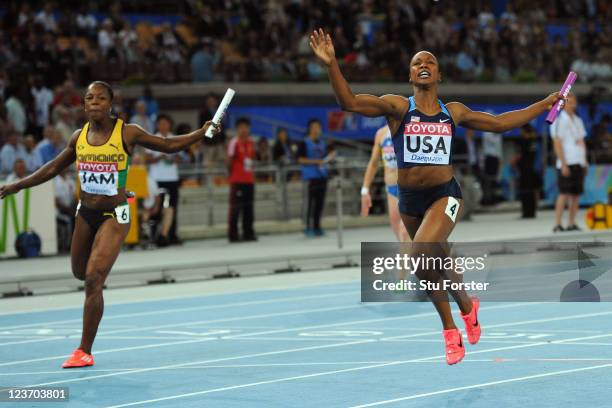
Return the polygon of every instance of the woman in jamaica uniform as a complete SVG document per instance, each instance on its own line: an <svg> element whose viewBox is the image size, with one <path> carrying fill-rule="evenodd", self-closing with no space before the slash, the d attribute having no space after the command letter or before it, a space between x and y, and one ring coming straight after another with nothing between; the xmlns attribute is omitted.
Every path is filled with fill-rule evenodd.
<svg viewBox="0 0 612 408"><path fill-rule="evenodd" d="M161 138L150 134L137 125L127 124L111 115L113 91L110 85L101 81L95 81L88 86L84 100L84 107L88 122L80 129L74 132L66 148L54 159L26 178L0 188L0 198L46 182L76 161L81 191L71 248L72 272L77 279L84 281L85 296L81 344L63 364L63 368L91 366L95 363L90 351L103 313L104 302L102 292L105 281L120 251L121 246L129 230L130 216L125 187L132 152L137 145L166 153L178 152L195 143L202 140L208 127L213 126L211 122L206 122L203 127L188 134L169 138Z"/></svg>
<svg viewBox="0 0 612 408"><path fill-rule="evenodd" d="M473 111L459 102L442 103L438 98L438 84L441 79L437 58L431 52L423 51L415 53L410 64L410 80L415 95L409 98L397 95L386 95L379 97L364 94L354 95L338 66L331 37L320 29L313 32L310 38L310 45L317 58L326 66L330 81L339 104L343 110L371 117L385 116L391 133L398 164L399 208L402 220L413 242L412 250L415 256L423 253L428 256L438 256L447 250L447 240L454 227L462 208L463 201L460 188L453 176L451 147L456 125L472 129L499 133L522 126L548 110L557 101L564 98L557 92L526 108L497 115ZM431 290L426 293L433 302L442 321L447 364L456 364L466 355L461 333L454 324L446 290ZM479 304L478 298L470 299L464 291L453 291L452 295L461 310L469 342L474 344L479 340L481 331L477 315ZM418 279L439 283L441 271L416 270ZM436 245L426 245L422 243L436 243Z"/></svg>

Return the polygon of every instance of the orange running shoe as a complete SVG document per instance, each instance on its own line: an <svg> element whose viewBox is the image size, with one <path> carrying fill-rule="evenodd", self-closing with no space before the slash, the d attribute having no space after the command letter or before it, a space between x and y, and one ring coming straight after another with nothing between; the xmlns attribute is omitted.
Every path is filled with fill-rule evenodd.
<svg viewBox="0 0 612 408"><path fill-rule="evenodd" d="M62 368L74 368L90 366L94 366L94 360L92 355L84 352L80 349L76 349L68 359L62 364Z"/></svg>
<svg viewBox="0 0 612 408"><path fill-rule="evenodd" d="M459 329L451 329L447 330L443 330L443 334L445 342L446 348L446 360L449 365L453 365L459 362L464 358L465 354L465 349L462 342L462 337L461 333Z"/></svg>
<svg viewBox="0 0 612 408"><path fill-rule="evenodd" d="M479 341L481 334L481 327L478 320L478 313L480 302L477 297L472 297L472 310L467 314L460 313L461 317L464 321L468 340L470 344L475 344Z"/></svg>

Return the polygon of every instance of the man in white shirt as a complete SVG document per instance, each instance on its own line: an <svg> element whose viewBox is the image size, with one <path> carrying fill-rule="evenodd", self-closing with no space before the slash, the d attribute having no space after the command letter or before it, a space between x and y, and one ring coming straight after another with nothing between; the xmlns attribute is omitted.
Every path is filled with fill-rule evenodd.
<svg viewBox="0 0 612 408"><path fill-rule="evenodd" d="M35 124L38 134L42 133L42 130L49 122L50 107L53 102L53 94L51 90L45 86L41 76L37 75L34 79L32 88L31 89L31 93L34 100L35 110Z"/></svg>
<svg viewBox="0 0 612 408"><path fill-rule="evenodd" d="M583 191L583 183L587 168L586 148L584 140L586 132L583 122L580 117L576 114L577 102L575 95L570 92L564 110L560 112L559 116L551 127L551 134L555 154L557 158L556 165L558 172L558 178L559 194L556 201L555 210L555 223L554 232L579 230L575 223L575 218L579 203L579 198ZM565 229L561 223L562 214L569 200L569 220L568 225Z"/></svg>
<svg viewBox="0 0 612 408"><path fill-rule="evenodd" d="M177 235L177 219L180 181L178 164L182 162L183 153L178 153L170 155L154 151L146 150L146 161L149 166L148 168L149 174L156 182L160 189L164 189L169 198L169 205L173 210L173 219L168 238L169 244L181 244L182 240ZM157 131L156 136L167 138L175 137L172 131L174 122L171 117L165 114L160 114L157 118L156 123Z"/></svg>

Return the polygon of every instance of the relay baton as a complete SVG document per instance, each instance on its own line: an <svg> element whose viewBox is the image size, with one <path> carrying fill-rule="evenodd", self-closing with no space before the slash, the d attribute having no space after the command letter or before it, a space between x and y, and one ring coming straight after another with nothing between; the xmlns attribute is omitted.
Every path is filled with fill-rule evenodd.
<svg viewBox="0 0 612 408"><path fill-rule="evenodd" d="M218 108L213 117L212 121L215 126L219 126L220 122L226 111L235 93L234 89L228 88ZM205 134L206 137L211 138L213 137L213 126L210 126L207 130Z"/></svg>
<svg viewBox="0 0 612 408"><path fill-rule="evenodd" d="M568 95L578 75L575 72L571 71L568 75L560 91L564 98ZM564 104L564 100L560 99L554 104L552 108L549 112L546 118L546 122L549 124L553 123Z"/></svg>

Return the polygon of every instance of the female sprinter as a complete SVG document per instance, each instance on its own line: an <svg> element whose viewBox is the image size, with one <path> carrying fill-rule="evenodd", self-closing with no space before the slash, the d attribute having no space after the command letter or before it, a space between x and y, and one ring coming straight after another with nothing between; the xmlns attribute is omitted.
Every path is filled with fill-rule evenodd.
<svg viewBox="0 0 612 408"><path fill-rule="evenodd" d="M310 46L319 60L326 65L331 84L342 109L371 117L385 116L391 132L398 163L399 209L405 226L414 243L436 243L443 248L454 227L463 202L460 188L453 176L451 146L456 125L478 130L500 133L523 125L545 112L561 97L557 92L526 108L497 115L472 111L463 104L456 102L444 104L438 99L438 83L441 79L436 57L431 52L421 51L413 56L410 65L410 81L413 86L414 96L407 98L396 95L386 95L379 97L368 95L354 95L342 74L337 63L331 37L319 29L310 36ZM455 326L446 292L433 290L427 293L434 304L442 320L447 364L455 364L463 359L465 352L460 331ZM474 345L479 339L481 331L477 316L479 305L478 299L471 300L464 291L450 292L459 306L464 321L469 342ZM418 278L436 282L434 276L416 271Z"/></svg>
<svg viewBox="0 0 612 408"><path fill-rule="evenodd" d="M398 203L397 166L397 162L390 131L388 126L384 126L376 131L374 143L370 159L364 175L363 185L361 191L361 216L368 216L372 203L370 191L370 187L376 173L380 159L382 158L384 169L384 179L386 187L389 218L392 230L399 242L405 242L409 240L409 237L405 227L400 217Z"/></svg>
<svg viewBox="0 0 612 408"><path fill-rule="evenodd" d="M76 278L85 282L85 296L81 344L63 364L62 368L92 366L94 362L91 349L103 312L104 305L102 291L106 279L117 257L129 229L130 217L125 187L132 152L137 145L167 153L177 152L202 139L211 122L206 122L203 127L189 134L170 138L152 136L137 125L127 124L111 116L113 93L111 86L104 82L96 81L88 86L84 101L84 108L89 122L80 129L74 132L67 146L58 156L31 175L16 182L0 188L0 198L46 182L76 161L81 191L71 249L72 272Z"/></svg>

